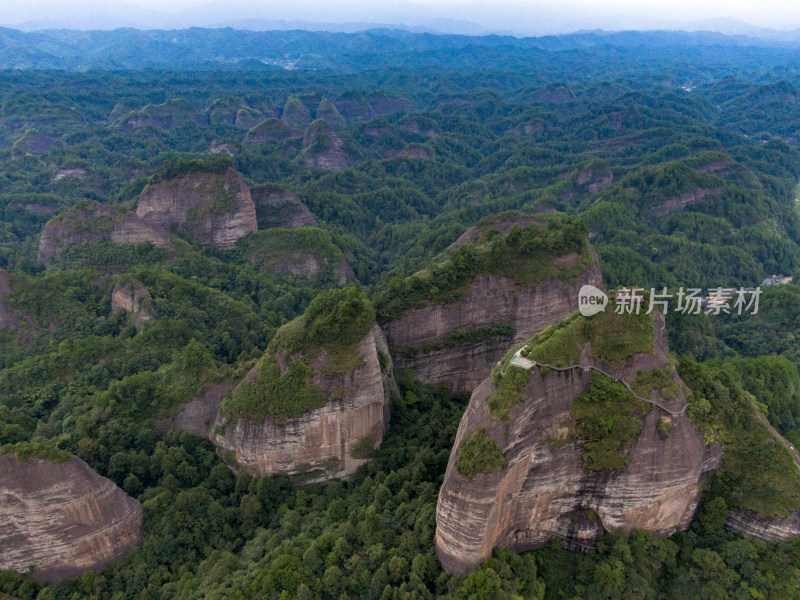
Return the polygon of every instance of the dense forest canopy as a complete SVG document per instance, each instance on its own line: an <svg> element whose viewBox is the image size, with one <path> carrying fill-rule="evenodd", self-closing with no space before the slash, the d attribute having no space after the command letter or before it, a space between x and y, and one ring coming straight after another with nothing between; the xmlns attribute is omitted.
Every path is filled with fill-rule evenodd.
<svg viewBox="0 0 800 600"><path fill-rule="evenodd" d="M268 397L228 397L230 411L299 415L322 402L305 369L283 382L267 349L314 357L321 347L352 347L372 325L431 302L451 302L474 275L490 271L532 284L570 270L553 268L553 257L574 254L583 268L597 257L607 288L755 287L772 274L800 277L800 63L795 46L699 33L588 33L546 38L440 36L383 30L352 34L215 30L27 33L0 29L0 293L0 447L23 456L78 456L144 505L144 544L107 569L49 587L12 571L0 572L0 597L35 598L371 598L799 598L800 540L766 543L725 530L726 511L737 506L733 490L760 485L752 470L728 468L710 482L691 528L665 540L643 532L607 535L593 553L568 552L559 544L519 555L501 550L468 576L444 573L433 551L436 501L466 399L399 373L389 431L379 451L348 480L298 487L286 476L255 478L229 468L230 461L204 438L153 428L153 420L173 417L185 402L223 380L240 381L260 361L270 368ZM795 283L764 288L759 315L666 315L670 345L683 378L711 406L697 421L752 441L752 453L768 451L756 436L771 427L800 446L800 287ZM163 248L113 237L122 223L138 223L137 202L144 190L201 173L221 178L231 169L241 175L268 227L244 235L233 250L204 245L173 227ZM41 261L40 247L48 225L69 242L55 260ZM148 292L139 311L112 309L121 288ZM491 218L502 212L533 222L498 237ZM772 480L762 502L781 515L787 508ZM485 228L469 244L452 245L476 224ZM472 476L488 466L467 455L464 470ZM301 387L309 396L296 407L285 393ZM529 274L516 267L535 258L544 266ZM475 435L474 452L492 444ZM298 226L299 205L311 215ZM764 422L745 409L759 405Z"/></svg>

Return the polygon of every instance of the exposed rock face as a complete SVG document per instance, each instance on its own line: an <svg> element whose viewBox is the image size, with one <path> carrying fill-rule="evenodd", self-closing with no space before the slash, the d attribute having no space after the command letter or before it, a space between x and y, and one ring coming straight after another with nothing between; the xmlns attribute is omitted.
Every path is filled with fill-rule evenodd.
<svg viewBox="0 0 800 600"><path fill-rule="evenodd" d="M83 179L86 175L86 171L81 168L74 168L72 169L62 169L58 170L54 176L51 181L56 182L66 179Z"/></svg>
<svg viewBox="0 0 800 600"><path fill-rule="evenodd" d="M727 527L743 534L755 537L772 542L800 536L800 510L785 518L774 517L766 518L754 514L731 510L728 516Z"/></svg>
<svg viewBox="0 0 800 600"><path fill-rule="evenodd" d="M269 142L282 141L290 138L299 136L301 132L287 125L277 118L270 118L263 121L248 131L244 140L244 144L253 145Z"/></svg>
<svg viewBox="0 0 800 600"><path fill-rule="evenodd" d="M62 146L62 143L44 134L30 130L24 133L19 139L14 142L12 149L15 153L43 153Z"/></svg>
<svg viewBox="0 0 800 600"><path fill-rule="evenodd" d="M650 211L652 217L661 217L677 210L681 210L687 206L697 204L703 201L705 197L720 191L719 189L699 188L695 190L669 199Z"/></svg>
<svg viewBox="0 0 800 600"><path fill-rule="evenodd" d="M577 180L578 185L583 186L588 194L593 194L612 185L613 181L613 172L609 169L603 169L602 171L596 172L590 169L586 169L578 173Z"/></svg>
<svg viewBox="0 0 800 600"><path fill-rule="evenodd" d="M170 419L160 419L153 422L154 427L160 431L164 432L171 429L185 431L199 437L207 437L216 418L219 406L224 396L234 388L234 384L228 381L224 381L205 390L198 396L186 403L179 414Z"/></svg>
<svg viewBox="0 0 800 600"><path fill-rule="evenodd" d="M149 242L158 248L171 248L170 231L156 223L149 222L122 208L94 204L76 207L49 221L42 232L37 255L39 261L44 264L48 264L58 258L62 251L68 247L88 242L105 240L119 243L134 244Z"/></svg>
<svg viewBox="0 0 800 600"><path fill-rule="evenodd" d="M193 172L181 177L148 185L139 197L136 215L146 222L167 229L174 227L193 236L204 246L212 246L224 250L233 248L237 240L249 233L257 230L255 207L248 187L240 175L231 167L222 174L203 172Z"/></svg>
<svg viewBox="0 0 800 600"><path fill-rule="evenodd" d="M0 541L3 551L0 555L0 568L25 572L31 564L36 567L35 580L54 582L94 570L99 570L122 557L129 548L141 542L143 511L139 503L126 495L112 482L94 472L86 463L75 457L64 463L55 463L33 457L22 463L14 454L2 454L0 458Z"/></svg>
<svg viewBox="0 0 800 600"><path fill-rule="evenodd" d="M413 368L420 380L433 385L445 383L458 392L471 392L489 373L492 367L505 353L510 345L524 341L578 309L578 291L585 283L603 289L602 275L596 262L574 281L566 282L554 279L531 288L523 288L510 278L491 275L479 275L473 280L469 292L455 302L444 305L429 305L423 308L410 310L402 317L383 325L396 367L400 369ZM499 322L508 322L515 330L511 336L468 346L444 347L428 352L421 350L412 355L406 350L411 347L422 348L428 343L439 341L460 328L480 329Z"/></svg>
<svg viewBox="0 0 800 600"><path fill-rule="evenodd" d="M335 127L344 127L346 124L346 120L339 112L334 104L329 99L323 99L317 107L316 115L316 119L324 120Z"/></svg>
<svg viewBox="0 0 800 600"><path fill-rule="evenodd" d="M326 479L325 462L334 457L339 459L340 470L328 476L347 477L367 459L352 457L351 448L360 441L369 438L374 448L379 446L388 425L390 395L395 387L391 364L382 369L378 351L388 357L388 350L382 331L375 324L366 336L358 343L357 348L363 358L362 365L341 375L327 375L323 374L324 360L320 357L311 365L314 371L313 383L327 394L329 400L323 408L313 410L295 419L290 419L284 424L277 423L269 416L262 422L241 419L225 424L224 417L218 416L209 436L213 443L235 455L236 462L250 474L259 476L270 475L283 471L294 475L304 469L314 472L315 481ZM252 372L247 377L252 380L257 374Z"/></svg>
<svg viewBox="0 0 800 600"><path fill-rule="evenodd" d="M307 208L297 197L294 193L281 187L267 184L251 187L251 195L254 202L257 218L258 229L275 228L292 228L309 226L314 227L318 225L317 221Z"/></svg>
<svg viewBox="0 0 800 600"><path fill-rule="evenodd" d="M475 390L459 428L437 507L436 552L446 571L464 573L489 556L496 546L521 551L539 547L558 537L568 540L566 545L579 548L599 538L605 531L643 529L665 536L689 525L698 504L699 485L705 472L719 466L720 450L717 446L705 448L702 435L684 413L671 416L671 432L664 438L655 427L666 412L653 406L644 418L642 430L629 451L629 465L616 471L588 471L583 468L582 440L566 436L573 418L571 410L575 398L587 389L592 373L583 369L561 371L532 369L521 393L522 401L512 407L508 423L492 420L485 403L494 390L494 379L489 377ZM483 427L504 453L505 465L488 474L479 473L471 480L457 471L458 449L465 436ZM655 318L654 354L635 354L622 366L613 368L593 358L586 343L579 364L593 364L628 382L635 380L637 371L666 366L668 349L662 317ZM672 411L679 412L686 402L686 389L680 380L680 394L669 400L659 399Z"/></svg>
<svg viewBox="0 0 800 600"><path fill-rule="evenodd" d="M351 162L351 157L343 150L343 142L330 125L323 121L317 120L310 125L303 136L303 164L310 167L327 170L340 170L346 168Z"/></svg>
<svg viewBox="0 0 800 600"><path fill-rule="evenodd" d="M285 103L281 120L290 127L297 128L302 128L309 124L312 120L310 112L299 96L291 95Z"/></svg>
<svg viewBox="0 0 800 600"><path fill-rule="evenodd" d="M152 320L155 316L155 309L152 299L146 287L138 282L117 283L114 287L112 293L111 302L112 312L122 312L130 314L136 322L143 322Z"/></svg>
<svg viewBox="0 0 800 600"><path fill-rule="evenodd" d="M223 142L219 142L218 140L212 140L209 147L209 153L216 155L224 154L228 156L233 157L235 152L235 148L231 144Z"/></svg>
<svg viewBox="0 0 800 600"><path fill-rule="evenodd" d="M248 108L242 108L236 113L235 120L235 126L240 128L249 129L255 126L267 118L263 114L256 110Z"/></svg>

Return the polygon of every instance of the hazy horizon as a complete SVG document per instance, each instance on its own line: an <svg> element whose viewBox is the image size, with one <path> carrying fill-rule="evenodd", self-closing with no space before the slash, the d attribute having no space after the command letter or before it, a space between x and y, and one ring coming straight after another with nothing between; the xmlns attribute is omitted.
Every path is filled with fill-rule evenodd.
<svg viewBox="0 0 800 600"><path fill-rule="evenodd" d="M587 29L620 30L708 30L731 34L756 34L762 29L785 31L800 28L800 6L780 0L767 0L756 6L743 2L715 2L693 3L683 0L668 2L662 0L645 5L628 0L600 4L586 0L577 0L557 8L542 2L505 2L489 6L469 0L399 0L379 3L351 0L328 3L306 0L290 3L266 3L260 4L239 0L120 0L109 3L98 0L6 0L0 25L25 30L61 28L82 30L133 27L139 29L181 29L189 27L232 27L240 29L323 28L354 31L375 26L389 26L445 33L535 35L566 33Z"/></svg>

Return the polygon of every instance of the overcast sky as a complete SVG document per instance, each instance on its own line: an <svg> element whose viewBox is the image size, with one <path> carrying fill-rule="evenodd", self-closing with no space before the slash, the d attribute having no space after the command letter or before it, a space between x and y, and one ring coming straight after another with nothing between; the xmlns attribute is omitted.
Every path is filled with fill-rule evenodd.
<svg viewBox="0 0 800 600"><path fill-rule="evenodd" d="M237 22L249 20L324 23L369 23L394 24L477 33L488 31L528 34L563 32L584 28L620 29L695 28L698 21L706 29L735 30L735 24L710 20L740 20L757 26L784 30L800 28L800 2L784 0L710 0L613 0L601 2L594 0L568 0L569 4L518 0L390 0L81 0L1 0L0 24L30 29L39 27L108 28L131 26L142 28L173 28L190 26L245 25Z"/></svg>

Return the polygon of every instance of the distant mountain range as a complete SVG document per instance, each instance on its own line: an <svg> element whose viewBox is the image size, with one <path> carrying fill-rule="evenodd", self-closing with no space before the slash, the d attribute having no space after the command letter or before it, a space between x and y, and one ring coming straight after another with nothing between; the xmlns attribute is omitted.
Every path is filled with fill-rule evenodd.
<svg viewBox="0 0 800 600"><path fill-rule="evenodd" d="M249 31L233 29L142 30L127 28L108 31L45 30L26 33L15 29L0 29L0 69L59 69L77 71L93 69L210 69L225 70L260 69L323 69L352 73L399 66L434 69L481 69L543 77L549 68L563 74L557 77L571 79L579 68L582 77L606 65L623 63L643 75L659 65L660 78L670 71L677 82L694 80L689 56L714 63L717 79L732 74L763 73L771 68L782 74L798 71L797 52L800 38L769 39L707 32L587 32L555 36L527 37L501 36L435 35L396 29L375 29L353 33L293 30ZM586 61L587 53L604 60Z"/></svg>
<svg viewBox="0 0 800 600"><path fill-rule="evenodd" d="M303 29L312 31L355 32L377 28L388 28L419 32L472 35L501 34L523 36L571 33L583 30L623 31L632 30L708 31L783 41L800 40L800 8L794 15L786 13L781 21L767 13L762 17L776 29L756 26L735 18L666 19L644 14L610 14L608 8L532 2L516 5L502 2L489 5L466 0L441 9L404 0L377 3L364 0L349 0L345 2L319 3L312 0L297 0L291 3L256 3L246 0L213 0L195 5L190 4L192 0L174 0L172 12L151 0L140 0L152 8L147 8L134 1L75 0L69 3L58 0L4 0L0 25L29 32L46 29L105 30L132 28L147 30L169 30L193 27L214 28L228 27L254 31ZM174 4L183 1L183 8Z"/></svg>

